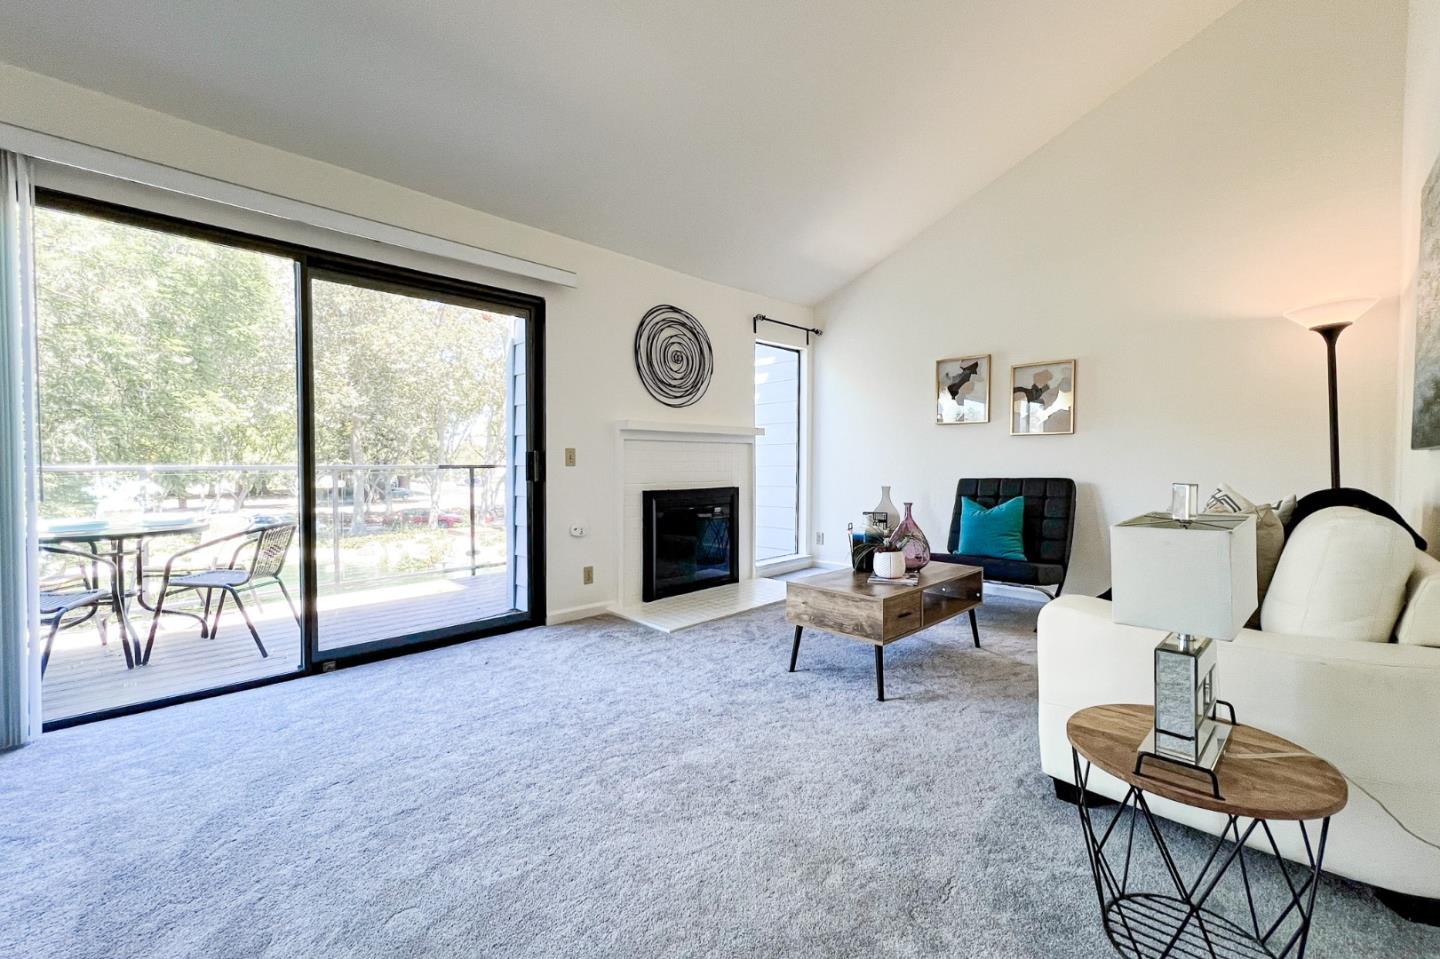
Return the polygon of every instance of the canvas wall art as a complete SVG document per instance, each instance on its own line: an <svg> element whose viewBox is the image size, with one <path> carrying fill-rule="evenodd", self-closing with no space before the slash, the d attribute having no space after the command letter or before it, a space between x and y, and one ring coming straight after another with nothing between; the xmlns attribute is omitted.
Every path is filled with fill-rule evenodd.
<svg viewBox="0 0 1440 959"><path fill-rule="evenodd" d="M1011 434L1018 435L1070 434L1074 431L1075 374L1076 362L1072 359L1012 366L1012 387Z"/></svg>
<svg viewBox="0 0 1440 959"><path fill-rule="evenodd" d="M936 366L936 385L937 395L936 422L942 424L986 423L990 418L989 404L991 359L988 354L938 360Z"/></svg>
<svg viewBox="0 0 1440 959"><path fill-rule="evenodd" d="M1412 449L1440 449L1440 159L1429 175L1421 195L1420 247L1416 281L1416 330L1412 433Z"/></svg>

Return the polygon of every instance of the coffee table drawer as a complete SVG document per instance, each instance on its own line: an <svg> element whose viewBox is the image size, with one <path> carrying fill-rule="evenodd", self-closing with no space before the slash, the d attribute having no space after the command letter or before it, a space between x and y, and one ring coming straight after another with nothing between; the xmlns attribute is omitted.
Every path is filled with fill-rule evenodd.
<svg viewBox="0 0 1440 959"><path fill-rule="evenodd" d="M881 603L863 596L808 590L792 590L787 594L786 611L787 619L792 623L836 632L872 641L880 641L883 635L883 607Z"/></svg>
<svg viewBox="0 0 1440 959"><path fill-rule="evenodd" d="M923 624L923 594L919 592L911 592L888 599L884 600L884 619L882 638L887 641L920 629Z"/></svg>

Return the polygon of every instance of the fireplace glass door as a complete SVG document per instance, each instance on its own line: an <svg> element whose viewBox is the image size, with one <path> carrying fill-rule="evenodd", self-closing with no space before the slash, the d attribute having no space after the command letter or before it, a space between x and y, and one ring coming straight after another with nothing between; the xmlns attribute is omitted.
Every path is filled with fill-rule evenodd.
<svg viewBox="0 0 1440 959"><path fill-rule="evenodd" d="M642 597L646 602L738 581L738 542L736 522L739 492L737 486L709 489L645 491L642 498L644 522L644 540Z"/></svg>

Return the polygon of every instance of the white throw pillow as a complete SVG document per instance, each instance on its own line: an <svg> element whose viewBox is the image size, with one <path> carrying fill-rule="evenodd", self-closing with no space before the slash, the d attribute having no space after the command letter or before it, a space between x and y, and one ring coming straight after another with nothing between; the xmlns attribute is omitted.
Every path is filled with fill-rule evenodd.
<svg viewBox="0 0 1440 959"><path fill-rule="evenodd" d="M1279 507L1275 504L1257 505L1227 484L1222 484L1211 494L1204 511L1212 513L1250 514L1256 515L1257 579L1257 597L1260 605L1246 624L1246 628L1260 628L1261 609L1285 544L1284 521L1279 514ZM1291 513L1295 505L1294 496L1288 500Z"/></svg>
<svg viewBox="0 0 1440 959"><path fill-rule="evenodd" d="M1440 561L1417 550L1415 554L1415 564L1407 585L1404 611L1396 628L1397 643L1440 647Z"/></svg>
<svg viewBox="0 0 1440 959"><path fill-rule="evenodd" d="M1354 507L1335 507L1319 511L1301 522L1293 531L1285 547L1262 608L1262 626L1265 631L1357 641L1388 642L1404 601L1407 582L1414 566L1415 543L1407 531L1391 521Z"/></svg>

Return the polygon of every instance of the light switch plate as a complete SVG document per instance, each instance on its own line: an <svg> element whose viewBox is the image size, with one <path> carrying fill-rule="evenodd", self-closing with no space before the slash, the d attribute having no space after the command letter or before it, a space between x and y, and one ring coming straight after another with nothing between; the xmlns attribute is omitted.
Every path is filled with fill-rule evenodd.
<svg viewBox="0 0 1440 959"><path fill-rule="evenodd" d="M576 466L576 448L565 448L564 455L564 465L567 467L572 467Z"/></svg>

